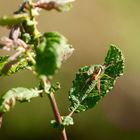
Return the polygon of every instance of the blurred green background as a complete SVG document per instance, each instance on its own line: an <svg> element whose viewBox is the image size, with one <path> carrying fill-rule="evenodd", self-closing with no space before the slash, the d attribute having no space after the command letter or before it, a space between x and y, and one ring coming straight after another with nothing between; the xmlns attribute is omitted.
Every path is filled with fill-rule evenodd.
<svg viewBox="0 0 140 140"><path fill-rule="evenodd" d="M68 98L68 92L73 80L75 76L75 72L82 66L98 63L102 63L108 49L109 44L113 43L119 46L122 50L126 59L125 75L118 80L116 86L108 96L93 109L74 116L75 125L67 128L68 136L70 140L98 140L102 139L107 140L140 140L140 73L140 68L140 13L140 0L77 0L74 4L73 8L70 12L62 13L58 13L54 11L48 12L41 12L41 16L38 17L39 23L38 27L42 32L49 31L58 31L66 36L73 45L75 49L75 51L71 58L65 63L59 73L55 77L54 81L60 81L62 88L56 96L61 112L65 116L68 112L69 103ZM51 109L48 98L44 97L43 99L37 98L32 100L32 102L23 104L17 103L16 107L4 116L3 126L0 130L0 140L27 140L31 139L38 140L42 139L45 140L59 140L60 134L54 129L50 128L50 120L54 118ZM0 94L2 94L11 88L20 86L29 87L33 87L37 84L37 80L32 73L25 70L15 75L8 77L0 77ZM0 0L0 16L10 14L17 9L18 6L23 0ZM7 29L0 27L0 36L7 36ZM0 55L6 53L1 51Z"/></svg>

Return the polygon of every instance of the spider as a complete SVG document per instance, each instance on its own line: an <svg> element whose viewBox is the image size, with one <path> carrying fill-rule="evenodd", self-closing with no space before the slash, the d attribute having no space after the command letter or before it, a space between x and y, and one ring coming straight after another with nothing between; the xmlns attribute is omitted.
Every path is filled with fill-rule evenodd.
<svg viewBox="0 0 140 140"><path fill-rule="evenodd" d="M88 73L92 76L91 77L87 79L82 89L83 90L87 84L91 83L92 81L96 81L97 83L97 88L99 97L100 95L100 91L101 93L100 88L100 79L104 76L108 76L106 77L113 78L104 73L105 69L106 69L111 66L113 65L106 65L108 66L104 65L98 65L96 66L95 66L94 70L91 74L90 72Z"/></svg>

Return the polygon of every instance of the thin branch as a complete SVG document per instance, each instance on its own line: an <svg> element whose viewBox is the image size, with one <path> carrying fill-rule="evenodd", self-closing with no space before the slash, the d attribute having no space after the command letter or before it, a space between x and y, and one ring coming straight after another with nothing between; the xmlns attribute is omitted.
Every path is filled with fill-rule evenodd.
<svg viewBox="0 0 140 140"><path fill-rule="evenodd" d="M50 93L49 90L51 87L51 83L49 79L45 76L41 76L43 77L40 77L42 82L43 82L44 86L44 91L48 96L52 107L55 118L59 126L60 125L61 127L62 123L62 120L59 110L55 97L53 92ZM64 126L63 128L59 129L61 130L62 137L62 140L68 140L67 137L66 131Z"/></svg>
<svg viewBox="0 0 140 140"><path fill-rule="evenodd" d="M53 110L57 123L60 125L62 124L62 120L58 107L53 93L48 94L49 96L49 97ZM62 135L62 139L64 140L68 140L67 139L66 129L64 128L63 127L61 131Z"/></svg>

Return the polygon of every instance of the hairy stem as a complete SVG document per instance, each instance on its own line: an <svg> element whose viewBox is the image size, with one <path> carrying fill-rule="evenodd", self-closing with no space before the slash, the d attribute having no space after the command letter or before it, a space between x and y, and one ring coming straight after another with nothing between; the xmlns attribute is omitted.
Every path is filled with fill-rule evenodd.
<svg viewBox="0 0 140 140"><path fill-rule="evenodd" d="M61 125L62 123L61 115L60 114L56 101L53 93L50 93L49 95L48 93L50 101L53 109L54 115L58 124ZM62 136L62 140L67 140L67 138L66 129L64 128L61 129Z"/></svg>

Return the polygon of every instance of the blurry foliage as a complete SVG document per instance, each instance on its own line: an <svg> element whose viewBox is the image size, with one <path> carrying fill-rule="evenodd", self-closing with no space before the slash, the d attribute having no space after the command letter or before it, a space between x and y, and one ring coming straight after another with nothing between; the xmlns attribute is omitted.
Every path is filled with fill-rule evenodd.
<svg viewBox="0 0 140 140"><path fill-rule="evenodd" d="M47 23L47 29L51 31L54 26L56 30L60 30L67 35L79 50L79 55L77 51L69 64L64 64L64 68L60 72L57 77L59 80L59 76L64 79L61 80L65 87L63 89L67 88L67 81L72 79L72 71L76 71L77 67L84 65L88 62L90 64L97 61L101 61L102 57L98 54L103 54L106 47L100 47L108 43L111 39L113 42L117 42L124 52L127 59L127 72L125 76L120 80L120 84L118 83L114 91L116 93L105 99L104 103L107 116L111 115L112 111L116 112L118 115L115 120L109 119L112 121L114 121L116 126L121 126L121 129L116 127L107 121L100 109L100 105L94 109L93 114L89 111L85 114L75 117L76 121L80 120L79 117L82 119L79 124L82 124L73 126L73 130L69 129L71 139L77 139L81 136L81 139L91 139L89 133L94 135L96 139L107 139L112 140L112 138L117 140L126 139L139 139L139 118L137 118L139 115L139 93L139 84L138 86L139 80L137 73L140 69L139 65L137 65L137 60L139 60L139 37L140 33L139 25L140 21L138 17L139 17L139 7L140 1L136 0L118 1L114 0L110 1L97 0L99 1L89 1L88 4L84 0L82 3L77 1L77 4L75 10L79 8L79 13L77 13L73 10L70 15L70 16L63 14L63 16L56 17L55 12L52 14L48 14L48 18L43 17L39 20L46 20L43 26L42 23L40 27L42 31L46 28L46 21ZM50 139L52 138L51 132L46 137L46 133L42 128L42 132L40 132L40 128L44 127L44 122L46 119L43 107L42 109L42 104L46 106L46 101L40 103L36 99L29 105L18 105L16 109L12 112L6 115L5 122L7 126L9 122L14 122L16 123L11 123L9 127L6 126L2 129L0 139L5 140L12 138L14 139L23 137L23 139L28 139L27 135L33 138L33 134L38 140L42 136L43 138ZM25 84L30 86L34 84L29 81L33 78L30 73L26 72L21 72L14 77L5 79L1 77L1 90L4 91L8 89L7 87L20 86ZM61 95L57 95L60 106L63 104L62 100ZM118 123L119 119L129 126L123 126ZM8 14L12 6L5 4L10 8L4 9ZM28 120L32 120L31 124L27 125L31 127L25 127L21 127L31 121ZM35 117L37 111L41 112L41 116ZM23 125L22 122L17 116L24 117ZM128 125L130 121L133 124L135 129ZM86 3L88 7L93 7L86 11L85 5ZM132 113L130 115L130 108L127 112L126 106L131 108ZM8 137L6 134L10 134L9 129L12 129L11 136ZM13 1L13 6L17 6L17 1ZM67 96L62 90L62 94L64 95L63 100ZM82 20L84 15L87 16L86 20ZM88 36L82 35L81 32L88 34ZM10 82L10 86L6 84L5 81ZM17 80L16 76L19 76L21 80ZM26 137L23 133L23 130L27 134ZM34 110L35 111L30 114L30 110ZM70 63L73 66L69 69ZM40 105L35 109L36 104ZM123 127L127 127L127 130L124 130ZM28 119L26 119L26 114L28 114ZM66 18L65 22L61 19ZM49 17L53 15L54 19ZM65 73L61 74L63 71L67 71ZM138 129L136 129L136 124L138 125ZM93 121L91 126L91 118ZM37 123L39 127L35 127ZM92 126L96 126L95 130ZM102 137L99 133L103 133ZM90 51L88 51L87 46L88 46ZM20 110L23 106L23 111ZM54 139L59 138L54 136ZM3 28L2 30L1 34L3 34ZM73 23L69 22L73 20ZM80 36L80 42L78 36ZM8 117L11 117L10 121ZM34 117L37 120L33 120ZM86 129L89 132L85 132ZM82 59L84 61L79 61ZM76 128L76 133L74 131ZM10 79L14 78L14 80ZM134 87L132 90L132 86ZM22 114L21 116L19 112ZM47 132L49 128L48 126ZM19 132L17 135L17 131Z"/></svg>

